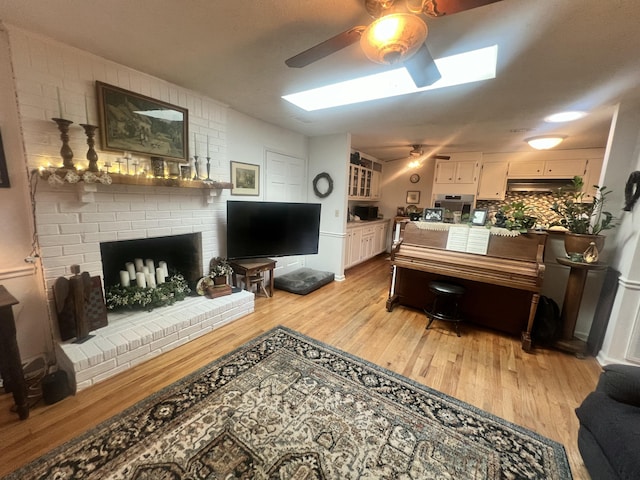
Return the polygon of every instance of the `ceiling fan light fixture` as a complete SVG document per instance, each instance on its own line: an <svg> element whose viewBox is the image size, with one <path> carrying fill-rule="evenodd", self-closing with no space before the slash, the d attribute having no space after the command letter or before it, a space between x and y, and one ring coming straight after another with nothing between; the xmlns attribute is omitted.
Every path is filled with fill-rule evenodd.
<svg viewBox="0 0 640 480"><path fill-rule="evenodd" d="M411 156L409 157L418 157L422 155L423 153L423 151L420 145L413 145L409 155Z"/></svg>
<svg viewBox="0 0 640 480"><path fill-rule="evenodd" d="M361 36L361 46L365 54L371 61L381 64L394 64L410 58L420 47L426 39L428 31L427 26L422 19L412 14L404 13L395 13L378 18L367 27Z"/></svg>
<svg viewBox="0 0 640 480"><path fill-rule="evenodd" d="M542 135L528 138L524 140L533 148L539 150L545 150L553 148L560 144L567 137L564 135Z"/></svg>

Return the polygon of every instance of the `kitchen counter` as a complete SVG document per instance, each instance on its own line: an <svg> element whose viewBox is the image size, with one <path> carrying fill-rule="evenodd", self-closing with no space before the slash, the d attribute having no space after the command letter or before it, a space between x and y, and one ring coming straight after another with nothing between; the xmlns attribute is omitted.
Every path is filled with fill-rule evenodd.
<svg viewBox="0 0 640 480"><path fill-rule="evenodd" d="M389 222L390 218L381 218L383 219L377 218L379 219L371 220L367 220L351 221L347 222L347 228L349 228L366 225L371 225L373 224Z"/></svg>

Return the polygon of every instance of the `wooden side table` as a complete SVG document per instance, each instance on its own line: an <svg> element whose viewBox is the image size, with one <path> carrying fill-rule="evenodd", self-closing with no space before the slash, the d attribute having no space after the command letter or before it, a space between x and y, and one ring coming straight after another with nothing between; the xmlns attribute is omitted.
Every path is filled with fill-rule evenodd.
<svg viewBox="0 0 640 480"><path fill-rule="evenodd" d="M260 275L264 272L269 272L269 293L266 294L270 297L273 296L274 288L274 278L273 271L277 261L267 258L256 258L258 259L235 260L229 262L233 270L232 278L234 286L238 286L237 279L238 275L243 277L243 282L246 290L249 290L250 281L250 277Z"/></svg>
<svg viewBox="0 0 640 480"><path fill-rule="evenodd" d="M588 272L591 270L603 270L607 268L607 265L600 263L593 263L573 262L567 258L557 257L556 261L562 265L569 266L570 270L564 297L561 315L562 329L562 335L560 339L553 344L557 348L581 356L585 355L588 350L587 342L574 337L574 332L582 299Z"/></svg>
<svg viewBox="0 0 640 480"><path fill-rule="evenodd" d="M29 410L26 384L16 337L16 328L12 310L12 306L19 303L6 289L4 286L0 285L0 374L2 377L5 391L13 394L19 418L23 420L29 417Z"/></svg>

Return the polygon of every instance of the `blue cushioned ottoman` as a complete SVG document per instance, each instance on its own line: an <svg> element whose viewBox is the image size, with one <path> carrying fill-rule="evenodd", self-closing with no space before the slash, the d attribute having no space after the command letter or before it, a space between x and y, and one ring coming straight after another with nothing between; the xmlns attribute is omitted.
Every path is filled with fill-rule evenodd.
<svg viewBox="0 0 640 480"><path fill-rule="evenodd" d="M303 267L289 273L275 277L274 282L275 288L302 295L307 294L333 281L335 273L319 271L309 268Z"/></svg>

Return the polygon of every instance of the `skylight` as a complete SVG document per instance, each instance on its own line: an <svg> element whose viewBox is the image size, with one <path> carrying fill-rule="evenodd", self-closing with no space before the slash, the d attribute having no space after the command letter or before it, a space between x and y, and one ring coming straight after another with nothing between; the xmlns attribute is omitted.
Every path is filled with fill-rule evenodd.
<svg viewBox="0 0 640 480"><path fill-rule="evenodd" d="M292 94L282 96L282 98L307 111L312 111L419 92L480 81L495 78L498 46L492 46L438 59L435 62L442 76L440 80L429 86L421 88L417 88L406 69L402 67L392 70Z"/></svg>

